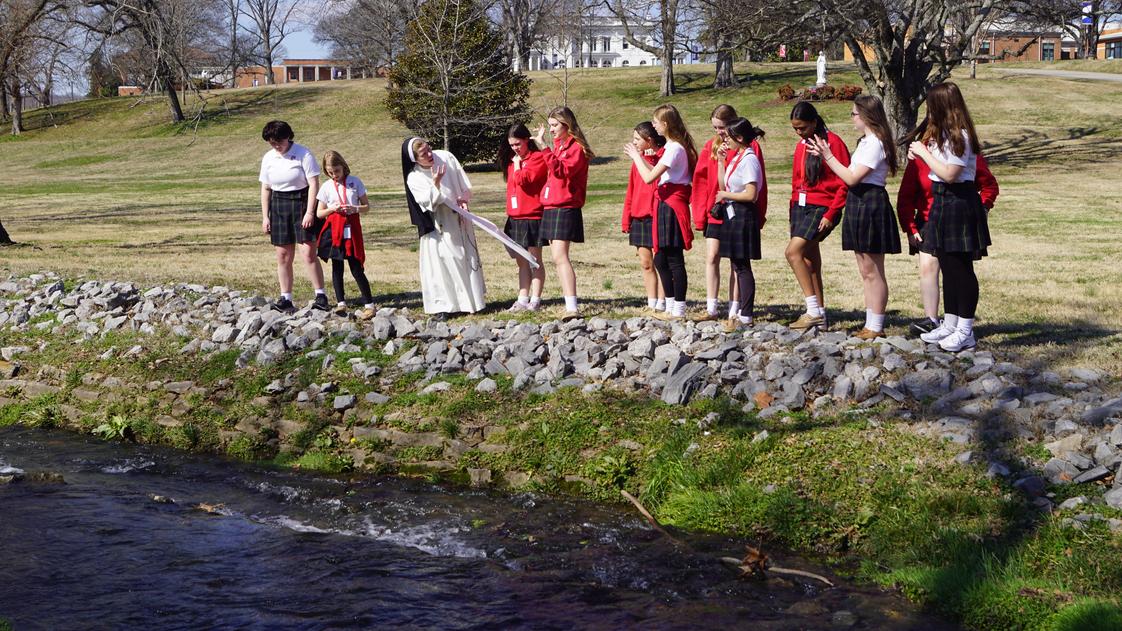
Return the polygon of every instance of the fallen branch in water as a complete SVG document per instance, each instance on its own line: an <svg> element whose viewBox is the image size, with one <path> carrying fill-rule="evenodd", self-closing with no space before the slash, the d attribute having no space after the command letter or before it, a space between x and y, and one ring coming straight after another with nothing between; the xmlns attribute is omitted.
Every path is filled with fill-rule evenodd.
<svg viewBox="0 0 1122 631"><path fill-rule="evenodd" d="M741 577L749 576L766 580L768 571L779 574L797 576L819 580L828 586L833 587L833 583L825 577L817 574L800 570L780 567L770 565L768 556L758 549L751 546L746 546L746 555L742 560L731 557L720 557L720 561L737 568L741 571Z"/></svg>
<svg viewBox="0 0 1122 631"><path fill-rule="evenodd" d="M676 544L680 542L664 529L658 522L632 494L625 490L621 489L621 494L632 503L651 525L651 526Z"/></svg>

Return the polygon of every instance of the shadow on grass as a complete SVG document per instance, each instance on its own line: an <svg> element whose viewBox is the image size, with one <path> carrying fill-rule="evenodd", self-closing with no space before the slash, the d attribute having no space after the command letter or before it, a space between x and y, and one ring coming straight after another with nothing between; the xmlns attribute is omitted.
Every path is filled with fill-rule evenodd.
<svg viewBox="0 0 1122 631"><path fill-rule="evenodd" d="M1072 127L1066 129L1062 135L1054 136L1046 136L1032 130L1024 130L1018 135L987 147L984 151L985 158L992 164L1021 167L1058 161L1115 161L1122 156L1122 139L1114 138L1104 135L1111 130L1096 127Z"/></svg>

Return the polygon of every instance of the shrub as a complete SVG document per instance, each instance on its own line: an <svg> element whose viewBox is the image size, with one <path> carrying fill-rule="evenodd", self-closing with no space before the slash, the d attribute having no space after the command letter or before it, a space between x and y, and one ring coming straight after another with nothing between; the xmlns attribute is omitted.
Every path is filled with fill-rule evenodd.
<svg viewBox="0 0 1122 631"><path fill-rule="evenodd" d="M528 119L529 78L512 70L508 52L500 34L490 23L484 10L473 0L430 0L421 4L416 17L409 25L405 41L405 49L390 72L386 105L392 116L416 134L451 152L465 162L492 159L509 126Z"/></svg>

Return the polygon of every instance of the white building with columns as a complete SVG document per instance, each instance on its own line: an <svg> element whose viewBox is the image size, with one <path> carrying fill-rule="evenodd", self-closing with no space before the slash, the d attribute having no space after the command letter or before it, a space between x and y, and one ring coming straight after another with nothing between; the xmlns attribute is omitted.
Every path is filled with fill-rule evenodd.
<svg viewBox="0 0 1122 631"><path fill-rule="evenodd" d="M587 67L592 68L627 67L659 65L660 61L657 56L629 43L626 38L626 30L618 19L600 16L570 22L571 32L552 35L530 50L528 70L547 70L566 67L571 68ZM680 50L675 56L675 64L701 63L700 57ZM650 28L632 25L631 32L637 40L651 42Z"/></svg>

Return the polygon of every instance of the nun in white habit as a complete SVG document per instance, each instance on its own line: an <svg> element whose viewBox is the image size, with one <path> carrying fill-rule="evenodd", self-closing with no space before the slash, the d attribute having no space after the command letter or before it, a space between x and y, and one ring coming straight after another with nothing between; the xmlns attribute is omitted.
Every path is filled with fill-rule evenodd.
<svg viewBox="0 0 1122 631"><path fill-rule="evenodd" d="M483 309L485 289L482 267L473 225L452 209L456 207L466 210L471 197L471 184L457 158L447 151L433 149L423 138L410 138L402 145L402 164L411 223L418 228L420 272L424 311L429 314L473 313Z"/></svg>

